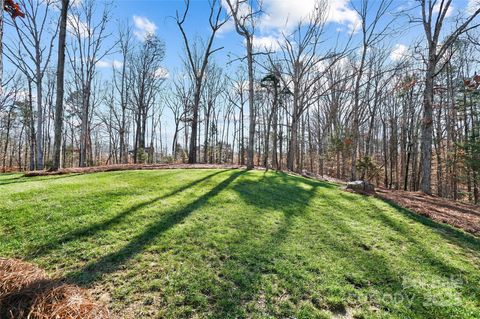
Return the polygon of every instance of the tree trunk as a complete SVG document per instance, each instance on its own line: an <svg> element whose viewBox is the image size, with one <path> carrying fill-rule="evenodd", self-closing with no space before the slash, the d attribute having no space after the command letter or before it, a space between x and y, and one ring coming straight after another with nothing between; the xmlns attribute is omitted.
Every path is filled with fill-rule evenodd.
<svg viewBox="0 0 480 319"><path fill-rule="evenodd" d="M2 94L3 88L3 34L4 14L4 0L0 0L0 94Z"/></svg>
<svg viewBox="0 0 480 319"><path fill-rule="evenodd" d="M427 194L431 194L431 163L432 149L433 127L433 108L434 88L435 56L435 52L430 52L426 75L423 102L424 106L423 113L421 140L421 177L422 175L421 184L421 190Z"/></svg>
<svg viewBox="0 0 480 319"><path fill-rule="evenodd" d="M36 86L37 90L36 94L37 98L37 124L36 145L36 170L43 170L44 167L43 162L43 106L42 104L43 100L43 96L41 76L40 66L38 64L37 69L37 75L36 80L37 78Z"/></svg>
<svg viewBox="0 0 480 319"><path fill-rule="evenodd" d="M287 169L291 171L294 171L295 155L297 147L297 139L298 121L295 115L294 117L293 115L292 120L290 132L291 136L290 137L288 150L287 159Z"/></svg>
<svg viewBox="0 0 480 319"><path fill-rule="evenodd" d="M57 72L56 99L55 112L54 135L54 153L52 170L58 170L60 166L60 159L62 138L63 118L63 108L64 86L65 51L67 17L69 2L69 0L62 0L61 17L59 34L58 55Z"/></svg>
<svg viewBox="0 0 480 319"><path fill-rule="evenodd" d="M32 86L32 81L30 80L28 81L29 95L29 113L30 135L30 155L29 153L30 161L30 171L36 170L35 169L35 141L36 139L35 128L33 112L33 107Z"/></svg>
<svg viewBox="0 0 480 319"><path fill-rule="evenodd" d="M6 171L6 163L8 147L9 143L12 118L11 117L13 109L13 107L11 107L7 114L6 133L4 149L3 155L3 159L2 172L5 173Z"/></svg>
<svg viewBox="0 0 480 319"><path fill-rule="evenodd" d="M200 101L201 87L201 79L196 79L194 98L193 111L192 126L192 130L190 138L190 142L188 160L188 164L193 164L197 163L197 144L198 122L198 114Z"/></svg>
<svg viewBox="0 0 480 319"><path fill-rule="evenodd" d="M254 76L253 65L254 61L253 56L253 36L246 36L247 48L248 73L249 83L249 111L250 115L249 128L249 140L247 154L247 169L254 169L254 164L255 130L256 118L255 120L256 115L254 103Z"/></svg>

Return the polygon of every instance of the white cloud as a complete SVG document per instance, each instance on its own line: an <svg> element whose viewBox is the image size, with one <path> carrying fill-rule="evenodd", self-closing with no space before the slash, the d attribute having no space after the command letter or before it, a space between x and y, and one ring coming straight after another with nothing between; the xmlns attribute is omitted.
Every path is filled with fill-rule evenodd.
<svg viewBox="0 0 480 319"><path fill-rule="evenodd" d="M145 17L142 17L134 15L133 18L135 28L134 32L135 36L141 40L144 40L147 36L155 34L157 27L155 24Z"/></svg>
<svg viewBox="0 0 480 319"><path fill-rule="evenodd" d="M289 32L301 22L305 22L319 4L323 2L320 0L263 0L263 5L262 9L264 13L259 19L258 24L262 32L268 34L272 32ZM360 20L356 11L349 7L350 0L326 0L327 12L325 15L325 21L346 25L350 31L354 31L358 27ZM221 30L223 34L233 30L233 21L231 19ZM246 13L250 12L250 8L246 2L243 2L244 5L240 8L241 15L245 15ZM228 6L224 0L222 0L223 5L227 11L230 11Z"/></svg>
<svg viewBox="0 0 480 319"><path fill-rule="evenodd" d="M167 69L160 67L155 72L155 77L162 79L167 79L171 76L170 75Z"/></svg>
<svg viewBox="0 0 480 319"><path fill-rule="evenodd" d="M89 36L91 34L91 30L90 29L86 23L80 20L80 19L77 15L69 14L67 20L67 31L73 35L75 35L73 36L79 35L84 38Z"/></svg>
<svg viewBox="0 0 480 319"><path fill-rule="evenodd" d="M95 64L100 68L120 68L124 65L123 64L121 61L115 60L100 60Z"/></svg>
<svg viewBox="0 0 480 319"><path fill-rule="evenodd" d="M406 56L408 52L408 47L402 44L396 44L390 54L390 59L393 61L397 61L401 60L406 57Z"/></svg>
<svg viewBox="0 0 480 319"><path fill-rule="evenodd" d="M437 14L440 12L441 5L441 2L437 2L433 7L432 13ZM454 7L451 5L450 5L447 10L445 16L446 17L450 17L453 13ZM443 11L446 9L444 8L441 10Z"/></svg>
<svg viewBox="0 0 480 319"><path fill-rule="evenodd" d="M355 31L360 25L360 18L355 10L349 7L349 0L328 0L328 6L329 4L328 10L329 12L327 16L327 21L336 23L341 24L346 24L351 31Z"/></svg>
<svg viewBox="0 0 480 319"><path fill-rule="evenodd" d="M264 36L262 37L254 37L253 40L253 45L255 49L264 51L267 50L278 50L280 46L278 38L273 36Z"/></svg>
<svg viewBox="0 0 480 319"><path fill-rule="evenodd" d="M477 10L479 9L480 5L480 0L468 0L467 11L468 14L472 14Z"/></svg>
<svg viewBox="0 0 480 319"><path fill-rule="evenodd" d="M235 28L235 23L233 18L230 18L221 28L219 31L219 34L224 34L234 30ZM240 16L243 17L247 16L248 14L252 12L250 5L245 1L246 2L240 2L239 5L238 11ZM229 6L226 0L221 0L224 9L231 17L231 11ZM232 5L236 2L232 1Z"/></svg>
<svg viewBox="0 0 480 319"><path fill-rule="evenodd" d="M265 29L279 29L287 31L290 30L301 22L306 21L311 14L313 12L320 2L317 0L303 0L300 4L298 0L264 0L264 8L265 14L261 20L261 26ZM360 20L357 13L349 7L349 0L326 0L327 10L325 17L326 22L334 22L340 24L344 24L348 26L350 30L356 29Z"/></svg>

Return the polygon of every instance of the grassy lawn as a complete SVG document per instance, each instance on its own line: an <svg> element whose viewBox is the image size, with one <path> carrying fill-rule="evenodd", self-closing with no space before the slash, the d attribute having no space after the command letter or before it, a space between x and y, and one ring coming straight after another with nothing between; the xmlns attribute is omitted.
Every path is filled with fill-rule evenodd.
<svg viewBox="0 0 480 319"><path fill-rule="evenodd" d="M134 171L28 178L12 175L0 175L0 256L21 258L47 269L50 274L92 289L100 299L108 302L110 309L121 318L332 318L461 318L480 318L480 240L448 226L441 225L379 200L341 191L334 185L271 172L228 170L158 170L154 171Z"/></svg>

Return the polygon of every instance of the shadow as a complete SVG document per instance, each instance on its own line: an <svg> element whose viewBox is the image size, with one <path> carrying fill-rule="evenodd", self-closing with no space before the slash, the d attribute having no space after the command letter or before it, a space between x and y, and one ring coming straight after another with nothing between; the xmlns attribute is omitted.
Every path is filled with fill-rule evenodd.
<svg viewBox="0 0 480 319"><path fill-rule="evenodd" d="M313 178L308 178L301 176L289 174L282 171L277 171L279 172L275 172L276 176L276 178L281 179L283 182L288 183L294 181L297 183L303 183L307 184L311 186L320 186L324 188L331 189L336 189L340 186L333 183L325 181L318 180Z"/></svg>
<svg viewBox="0 0 480 319"><path fill-rule="evenodd" d="M426 285L431 284L434 290L437 285L447 283L454 278L476 278L475 272L471 268L460 266L430 248L428 244L421 241L422 235L416 232L403 220L396 220L385 211L385 207L381 207L369 198L347 193L342 195L343 200L333 197L323 197L327 204L338 212L344 211L346 207L342 202L353 202L357 210L354 214L330 213L326 222L320 226L330 235L322 238L323 252L345 261L346 265L340 274L339 282L351 286L354 300L362 301L356 297L366 293L372 295L372 290L377 292L372 296L380 296L402 294L403 298L397 300L392 304L382 304L381 300L370 300L386 312L394 314L397 307L408 307L418 315L425 318L446 318L451 317L450 309L435 304L424 306L433 298L441 298L433 292L415 287L409 287L409 282ZM470 285L461 286L457 291L463 298L473 300L478 297L478 292L472 291ZM384 244L398 245L398 251L391 250L387 255L381 245L377 246L377 236L382 236ZM365 236L362 230L368 230L372 227L372 232ZM400 243L405 243L406 250L400 247ZM333 260L332 263L338 266L341 262ZM369 225L370 220L376 224ZM448 296L442 296L448 301ZM431 221L423 218L427 222Z"/></svg>
<svg viewBox="0 0 480 319"><path fill-rule="evenodd" d="M8 178L4 178L5 175L0 175L0 185L4 185L8 184L15 183L19 180L23 178L21 175L14 174L10 174L14 176L15 177Z"/></svg>
<svg viewBox="0 0 480 319"><path fill-rule="evenodd" d="M276 262L289 258L278 248L287 241L296 219L303 216L312 199L317 193L318 188L329 186L319 182L311 181L301 178L297 179L282 173L276 173L272 171L264 174L261 178L246 176L232 187L243 201L253 207L248 221L238 220L235 228L241 230L237 238L220 253L225 260L218 272L222 280L218 283L217 288L209 298L214 301L211 318L245 318L251 315L246 310L246 304L255 300L261 292L260 282L264 276L281 275L293 285L298 279L286 268L287 273L278 274ZM281 221L272 225L262 218L262 210L271 214L273 210Z"/></svg>
<svg viewBox="0 0 480 319"><path fill-rule="evenodd" d="M110 273L114 272L120 268L123 264L141 252L160 235L173 227L190 215L195 210L205 205L209 200L217 195L238 177L244 173L244 171L237 171L221 182L208 192L181 209L172 213L153 223L144 231L140 234L132 238L128 244L121 249L104 256L95 262L87 264L83 269L68 274L64 277L68 282L72 282L79 285L86 286L96 281L104 275ZM221 173L226 171L220 171L204 178L204 180Z"/></svg>
<svg viewBox="0 0 480 319"><path fill-rule="evenodd" d="M109 219L74 231L63 236L52 242L50 242L42 246L32 248L27 255L30 258L34 258L47 255L51 251L56 249L69 242L78 240L85 237L93 235L98 232L106 230L122 222L133 213L159 201L173 196L211 178L229 170L222 170L208 175L200 179L194 181L164 195L156 197L150 200L136 204L126 209Z"/></svg>
<svg viewBox="0 0 480 319"><path fill-rule="evenodd" d="M56 289L62 286L62 282L58 280L46 279L40 279L31 282L26 285L0 293L0 318L29 318L32 316L31 312L35 302L38 302L39 297L45 297L50 294ZM8 284L15 285L15 282L8 282L4 284ZM47 316L47 313L43 314Z"/></svg>
<svg viewBox="0 0 480 319"><path fill-rule="evenodd" d="M422 241L418 239L418 233L414 233L411 227L403 220L397 221L386 213L384 208L379 206L375 203L376 199L372 202L370 197L365 197L360 195L343 193L341 196L344 200L356 203L359 210L370 219L380 222L380 225L399 234L403 238L407 239L410 244L416 249L419 249L418 255L418 259L423 261L427 264L433 265L437 267L439 271L447 273L453 273L458 272L458 269L451 266L434 254ZM400 207L394 207L397 212L403 209ZM334 205L340 208L337 203L332 202L331 205ZM351 217L349 220L354 221ZM426 219L425 217L419 216L420 217ZM441 223L439 226L443 226Z"/></svg>
<svg viewBox="0 0 480 319"><path fill-rule="evenodd" d="M399 212L420 223L413 230L405 219L397 219L396 212L385 212L386 207L376 200L340 191L324 191L338 188L330 184L272 172L265 173L236 171L231 173L203 191L201 196L173 210L162 211L159 217L152 220L140 234L130 237L124 246L89 263L80 270L67 273L63 280L77 284L87 286L118 270L132 273L126 278L108 276L107 283L129 288L135 293L140 289L135 280L140 276L145 280L168 277L158 290L149 291L161 304L144 304L145 310L160 311L158 318L170 311L178 317L204 316L210 318L313 318L310 314L302 316L299 309L305 303L321 311L329 310L335 314L347 314L347 307L375 307L378 316L414 314L423 318L451 318L450 308L423 307L423 301L429 301L428 291L411 289L405 292L413 296L416 303L409 305L404 299L397 303L379 300L386 294L405 293L403 278L417 279L424 275L442 279L450 275L462 275L469 278L478 278L469 268L456 264L450 264L422 241L417 229L423 229L422 224L447 237L466 236L463 240L478 252L478 242L472 236L394 206ZM138 267L132 266L135 256L145 253L166 232L190 217L201 222L190 223L167 242L174 248L185 247L175 241L192 240L191 249L200 250L199 254L193 257L188 253L175 255L176 267L174 273L158 268L158 277L137 273ZM110 219L75 231L42 248L51 250L65 242L83 238L119 224L134 212L146 207L161 199L174 195L225 171L220 171L166 194L132 206ZM221 197L220 208L242 201L241 212L217 208L214 212L220 223L202 210L202 216L192 215L197 209L208 206L215 196ZM459 291L466 301L474 303L478 292L472 283ZM403 251L395 246L400 237L409 249ZM205 233L215 232L215 227L222 228L219 237L208 237ZM372 300L354 299L376 292ZM147 294L140 290L137 302ZM114 301L127 304L132 300ZM146 264L145 272L153 271ZM201 294L202 302L194 298ZM388 250L381 250L382 245L388 246ZM166 257L160 253L155 258ZM374 246L378 239L381 245ZM224 231L231 227L232 232Z"/></svg>
<svg viewBox="0 0 480 319"><path fill-rule="evenodd" d="M75 173L71 173L73 174L59 175L52 176L37 178L32 178L21 176L9 179L3 180L5 179L0 179L0 186L5 185L23 183L27 182L48 181L67 178L74 177L83 174Z"/></svg>
<svg viewBox="0 0 480 319"><path fill-rule="evenodd" d="M335 186L325 183L319 181L315 181L300 177L290 176L284 173L269 172L263 174L259 181L257 178L248 179L248 177L241 182L233 186L235 190L245 202L250 205L264 209L273 208L278 208L284 211L294 208L301 208L307 205L317 188L327 188L325 189L335 188Z"/></svg>

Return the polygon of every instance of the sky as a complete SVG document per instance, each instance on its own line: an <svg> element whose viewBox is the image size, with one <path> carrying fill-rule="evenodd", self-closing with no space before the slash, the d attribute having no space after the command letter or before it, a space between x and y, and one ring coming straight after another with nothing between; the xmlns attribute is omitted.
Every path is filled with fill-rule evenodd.
<svg viewBox="0 0 480 319"><path fill-rule="evenodd" d="M166 43L166 56L164 62L165 69L172 73L181 68L183 51L183 40L174 19L177 11L183 12L185 5L184 0L110 0L112 4L112 20L109 26L109 31L113 36L108 41L113 42L118 31L118 26L127 22L133 26L135 35L140 42L148 33L154 33ZM278 48L278 41L283 33L289 33L295 25L307 16L315 6L316 0L263 0L263 14L258 23L258 32L255 36L254 43L258 50L273 49ZM353 33L353 44L359 41L359 17L354 8L359 8L362 0L324 0L327 2L326 15L327 22L324 43L324 47L333 46L338 39L346 41ZM389 36L387 41L383 45L391 51L390 56L393 61L401 59L413 42L422 40L423 31L419 25L406 27L406 16L398 15L396 26L403 26ZM221 65L244 55L243 40L234 30L233 21L229 21L219 32L215 42L215 47L224 47L214 55L215 62ZM188 36L192 39L195 37L206 38L210 32L208 22L209 7L208 0L191 0L190 9L185 25ZM453 4L449 13L451 20L458 14L464 15L477 4L479 0L453 0ZM107 74L113 66L120 66L119 56L114 53L102 59L97 66ZM390 15L395 15L403 9L413 7L417 0L392 0L391 11ZM380 0L370 0L373 13ZM83 0L72 0L75 5ZM419 14L421 10L417 8L414 14ZM5 36L9 38L8 27Z"/></svg>
<svg viewBox="0 0 480 319"><path fill-rule="evenodd" d="M182 12L185 6L184 0L113 0L113 22L110 26L113 35L118 24L126 21L133 25L135 36L141 41L148 33L153 33L160 37L166 44L166 56L164 62L165 69L171 74L182 68L183 42L174 18L177 11ZM264 15L260 18L258 30L254 43L258 50L276 49L282 32L287 33L315 7L315 0L263 0ZM328 4L325 46L332 45L339 39L348 39L353 33L353 40L360 40L358 31L359 21L358 15L354 8L360 6L362 0L326 0ZM219 32L215 42L215 47L224 47L214 57L215 62L222 65L243 55L244 51L242 38L236 34L232 22L228 22ZM390 51L390 57L392 61L400 60L407 52L410 45L416 41L421 41L424 32L419 25L397 29L384 44ZM203 39L209 35L208 17L209 9L208 0L191 0L190 10L185 23L187 33L190 38L198 37ZM454 0L449 15L452 20L457 14L464 15L473 7L476 0ZM416 0L393 0L391 14L398 14L401 10L414 6ZM119 66L118 56L112 54L99 63L99 67L105 69L111 69L112 65ZM406 17L399 15L396 26L405 25ZM373 9L379 0L371 1Z"/></svg>

